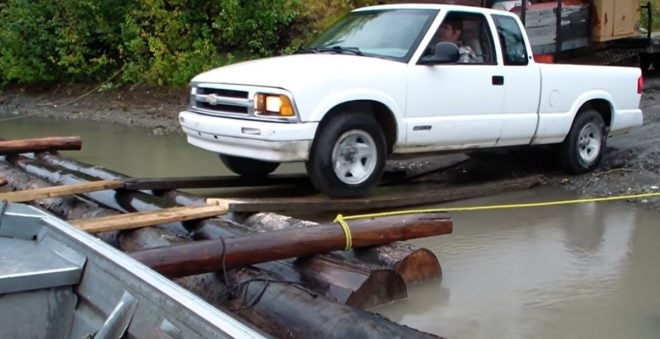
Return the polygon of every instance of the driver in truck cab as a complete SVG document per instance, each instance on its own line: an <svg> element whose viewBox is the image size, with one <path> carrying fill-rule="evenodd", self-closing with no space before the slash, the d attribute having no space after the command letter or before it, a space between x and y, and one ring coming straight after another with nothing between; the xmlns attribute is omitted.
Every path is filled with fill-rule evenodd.
<svg viewBox="0 0 660 339"><path fill-rule="evenodd" d="M459 56L458 63L474 63L478 62L477 57L472 48L464 44L462 40L463 28L463 22L460 18L454 17L449 17L443 21L438 30L434 39L435 43L440 42L454 42L459 48Z"/></svg>

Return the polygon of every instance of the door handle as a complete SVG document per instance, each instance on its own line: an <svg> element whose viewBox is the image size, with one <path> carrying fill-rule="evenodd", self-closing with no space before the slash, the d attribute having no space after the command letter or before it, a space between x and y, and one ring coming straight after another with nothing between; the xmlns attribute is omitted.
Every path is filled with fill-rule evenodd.
<svg viewBox="0 0 660 339"><path fill-rule="evenodd" d="M492 85L497 86L502 86L504 83L504 77L499 75L496 75L492 76Z"/></svg>

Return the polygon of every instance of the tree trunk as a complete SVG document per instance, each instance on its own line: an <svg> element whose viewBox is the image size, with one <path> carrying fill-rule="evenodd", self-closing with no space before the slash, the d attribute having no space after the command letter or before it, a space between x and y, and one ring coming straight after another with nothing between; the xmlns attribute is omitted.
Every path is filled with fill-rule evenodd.
<svg viewBox="0 0 660 339"><path fill-rule="evenodd" d="M357 260L371 264L377 267L390 269L401 275L407 286L410 286L442 277L441 267L435 254L424 248L419 248L411 244L399 242L393 242L386 245L356 249L352 251L336 253L348 260ZM258 232L264 232L293 228L316 227L318 223L293 218L273 213L256 213L241 221L241 223Z"/></svg>
<svg viewBox="0 0 660 339"><path fill-rule="evenodd" d="M34 152L40 152L52 150L80 150L82 146L82 142L80 137L75 136L73 137L49 137L28 139L6 140L0 141L0 155L7 155Z"/></svg>
<svg viewBox="0 0 660 339"><path fill-rule="evenodd" d="M226 268L231 268L295 257L305 257L317 254L323 254L342 249L352 240L352 246L356 248L371 246L390 242L452 233L452 222L445 213L393 216L367 220L354 220L349 223L350 231L348 237L338 224L330 224L307 228L285 230L239 237L200 241L186 245L155 249L133 253L133 257L165 275L175 277L214 271Z"/></svg>

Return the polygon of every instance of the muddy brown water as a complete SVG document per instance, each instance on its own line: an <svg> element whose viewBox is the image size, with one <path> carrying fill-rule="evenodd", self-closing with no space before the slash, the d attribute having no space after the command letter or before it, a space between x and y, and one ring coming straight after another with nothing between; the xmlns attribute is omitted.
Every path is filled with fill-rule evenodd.
<svg viewBox="0 0 660 339"><path fill-rule="evenodd" d="M660 212L642 209L627 203L590 204L474 212L451 213L455 226L453 234L413 241L417 245L432 249L441 260L444 276L442 280L409 289L409 299L373 310L396 321L425 331L453 338L660 338ZM182 136L151 136L148 130L101 123L28 118L0 122L0 137L8 139L56 135L80 135L83 139L83 150L79 152L63 152L65 156L106 167L137 177L160 176L218 175L229 174L220 164L216 156L188 145ZM453 203L443 206L467 206L531 202L576 198L565 192L540 188L491 197ZM280 167L279 173L302 172L302 166L295 164Z"/></svg>

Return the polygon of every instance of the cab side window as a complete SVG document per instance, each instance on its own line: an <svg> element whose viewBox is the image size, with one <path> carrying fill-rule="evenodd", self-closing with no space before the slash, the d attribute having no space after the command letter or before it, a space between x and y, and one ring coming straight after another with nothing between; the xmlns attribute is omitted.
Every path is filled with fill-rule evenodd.
<svg viewBox="0 0 660 339"><path fill-rule="evenodd" d="M507 65L528 65L528 54L523 35L517 22L513 17L498 15L493 15L494 20L503 54L504 64Z"/></svg>
<svg viewBox="0 0 660 339"><path fill-rule="evenodd" d="M452 42L458 44L460 57L458 63L487 64L495 64L496 62L494 55L494 44L488 23L485 16L481 14L451 11L447 14L431 41L427 49L431 52L438 42Z"/></svg>

